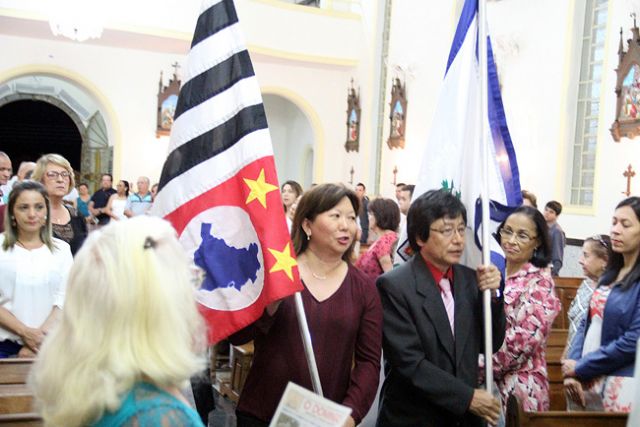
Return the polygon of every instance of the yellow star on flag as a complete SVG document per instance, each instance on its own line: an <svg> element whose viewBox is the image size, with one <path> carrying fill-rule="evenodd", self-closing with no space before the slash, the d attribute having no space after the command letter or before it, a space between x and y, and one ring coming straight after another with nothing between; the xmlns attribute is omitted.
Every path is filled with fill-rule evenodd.
<svg viewBox="0 0 640 427"><path fill-rule="evenodd" d="M261 169L260 173L257 179L255 180L244 178L244 181L247 185L251 191L246 200L246 204L248 204L256 198L265 209L266 207L266 195L270 192L278 189L278 187L266 182L265 181L265 176L264 169Z"/></svg>
<svg viewBox="0 0 640 427"><path fill-rule="evenodd" d="M279 271L284 271L290 280L293 280L292 268L297 265L296 261L290 254L290 245L291 244L287 243L282 252L278 251L274 249L268 248L269 252L276 258L276 264L268 272L272 273Z"/></svg>

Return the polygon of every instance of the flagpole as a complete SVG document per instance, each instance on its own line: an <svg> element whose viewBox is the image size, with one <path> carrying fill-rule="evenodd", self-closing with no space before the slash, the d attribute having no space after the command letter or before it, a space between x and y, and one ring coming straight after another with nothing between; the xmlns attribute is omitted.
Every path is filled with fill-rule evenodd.
<svg viewBox="0 0 640 427"><path fill-rule="evenodd" d="M487 125L488 121L488 71L487 48L486 5L486 0L479 0L478 18L479 38L478 48L481 90L480 95L480 109L483 174L481 191L482 211L482 252L483 264L487 267L490 263L490 240L489 226L490 222L489 199L489 178L490 156ZM491 291L486 289L483 293L485 365L486 392L492 393L493 378L492 355L493 344L492 331Z"/></svg>
<svg viewBox="0 0 640 427"><path fill-rule="evenodd" d="M314 391L318 395L323 396L323 393L316 362L305 312L304 309L301 293L297 292L295 295L295 305L299 328L304 347L306 359L307 361Z"/></svg>

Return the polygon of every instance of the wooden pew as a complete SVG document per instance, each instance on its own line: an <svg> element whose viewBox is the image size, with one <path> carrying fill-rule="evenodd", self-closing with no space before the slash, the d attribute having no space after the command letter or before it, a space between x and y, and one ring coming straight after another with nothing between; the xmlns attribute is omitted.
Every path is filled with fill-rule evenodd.
<svg viewBox="0 0 640 427"><path fill-rule="evenodd" d="M515 396L512 395L508 398L506 420L506 427L563 427L567 426L586 427L626 427L628 414L607 412L572 412L558 411L536 412L525 412Z"/></svg>
<svg viewBox="0 0 640 427"><path fill-rule="evenodd" d="M567 338L568 330L564 329L552 329L547 342L546 358L547 364L547 370L550 389L549 388L550 409L555 410L562 411L566 410L566 402L563 383L563 376L561 370L561 358Z"/></svg>
<svg viewBox="0 0 640 427"><path fill-rule="evenodd" d="M0 426L28 427L42 427L44 424L42 419L35 413L20 413L18 414L6 414L0 415Z"/></svg>
<svg viewBox="0 0 640 427"><path fill-rule="evenodd" d="M553 329L569 329L569 324L567 314L570 305L575 297L577 290L584 279L580 277L554 277L555 290L556 294L560 300L562 306L561 311L556 318L552 326Z"/></svg>
<svg viewBox="0 0 640 427"><path fill-rule="evenodd" d="M236 404L239 400L240 395L252 364L254 349L253 341L246 344L238 346L233 346L234 362L232 368L230 382L222 382L220 385L220 393L226 396Z"/></svg>
<svg viewBox="0 0 640 427"><path fill-rule="evenodd" d="M0 359L0 384L25 384L27 381L28 375L35 359L31 358L12 358L8 359Z"/></svg>
<svg viewBox="0 0 640 427"><path fill-rule="evenodd" d="M32 411L32 404L33 398L31 390L26 385L29 373L35 359L10 358L12 359L0 359L0 414L4 416L8 414L19 414L23 415ZM15 425L26 425L20 424L15 420ZM11 423L6 425L12 425Z"/></svg>
<svg viewBox="0 0 640 427"><path fill-rule="evenodd" d="M0 386L0 414L28 413L32 411L33 394L26 384L4 384Z"/></svg>
<svg viewBox="0 0 640 427"><path fill-rule="evenodd" d="M561 302L561 311L554 321L547 344L546 355L547 366L550 389L550 410L564 411L566 408L566 401L564 391L562 374L560 361L566 344L569 325L567 313L572 302L583 279L579 277L554 277L555 291Z"/></svg>

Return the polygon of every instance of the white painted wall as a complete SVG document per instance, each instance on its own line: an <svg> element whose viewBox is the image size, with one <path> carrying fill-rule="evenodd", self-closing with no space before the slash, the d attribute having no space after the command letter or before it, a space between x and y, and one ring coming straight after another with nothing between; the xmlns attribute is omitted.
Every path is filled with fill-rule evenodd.
<svg viewBox="0 0 640 427"><path fill-rule="evenodd" d="M608 232L611 214L615 205L624 197L620 192L625 189L625 181L621 174L630 162L640 170L640 143L636 141L613 142L608 130L615 117L615 73L620 26L625 28L625 39L630 38L630 2L610 2L601 104L596 181L595 206L591 209L579 209L568 206L572 160L569 156L575 128L575 102L579 67L584 1L569 1L539 0L534 2L521 0L504 0L488 3L489 31L495 46L504 103L509 127L519 161L522 187L535 192L542 208L547 201L554 199L566 206L559 220L570 238L584 238L595 233ZM410 71L406 78L409 103L407 115L406 149L390 151L385 146L380 180L384 195L392 196L391 174L394 164L399 167L398 181L415 182L422 145L427 138L437 97L457 19L458 7L452 3L429 0L421 2L394 2L390 63L404 65ZM632 188L636 195L640 194L640 179L636 179ZM385 123L385 140L388 135L388 123Z"/></svg>
<svg viewBox="0 0 640 427"><path fill-rule="evenodd" d="M164 69L165 76L169 74L171 62L183 58L171 55L66 42L4 36L0 36L0 48L5 53L0 58L0 82L17 73L42 71L75 81L77 85L86 87L96 100L109 130L109 138L114 147L114 171L117 178L134 179L140 175L148 175L154 181L159 175L161 166L166 156L167 138L155 138L157 96L159 72Z"/></svg>
<svg viewBox="0 0 640 427"><path fill-rule="evenodd" d="M305 156L308 151L313 149L314 143L314 137L310 122L299 108L292 102L280 96L267 94L263 97L274 151L274 155L280 184L288 180L298 181L307 190L311 184L313 170L306 170Z"/></svg>
<svg viewBox="0 0 640 427"><path fill-rule="evenodd" d="M303 7L282 7L277 1L238 1L239 14L252 55L258 79L265 93L282 96L297 106L307 118L299 123L311 126L315 146L313 159L308 157L308 151L299 154L298 164L313 161L313 174L304 176L303 182L344 181L349 176L343 149L346 115L346 95L350 77L370 85L371 76L359 77L358 55L367 55L371 48L363 48L363 26L355 14L334 14ZM114 172L116 177L134 180L139 175L148 175L153 182L158 179L168 146L168 137L155 138L156 107L159 73L164 70L165 80L174 72L170 66L175 60L184 65L187 45L184 54L171 54L58 40L3 35L0 28L0 44L3 54L0 58L0 84L22 73L47 72L74 81L77 85L86 87L96 100L106 121L114 151ZM38 19L37 11L43 2L32 0L23 3L27 9L23 14ZM185 22L184 14L193 13L191 5L184 11L176 7L164 9L167 16L178 14L177 22ZM19 3L2 0L0 6L19 8ZM302 134L307 141L309 131L299 129L297 124L291 129ZM134 21L129 17L120 17L131 27ZM368 143L369 134L363 133L363 143ZM298 52L304 44L308 50L305 54ZM356 156L354 163L360 162L362 152ZM268 50L263 46L266 42L272 42ZM363 106L365 115L371 107ZM179 30L169 26L168 32Z"/></svg>
<svg viewBox="0 0 640 427"><path fill-rule="evenodd" d="M423 148L428 136L431 122L445 69L451 40L455 26L455 12L456 6L454 2L422 1L424 2L394 2L390 43L389 66L385 106L383 148L380 181L381 193L387 197L394 197L393 173L394 166L398 167L397 182L415 183ZM396 76L406 82L406 92L408 100L405 139L405 149L389 149L386 143L390 130L390 120L391 82Z"/></svg>
<svg viewBox="0 0 640 427"><path fill-rule="evenodd" d="M417 2L395 1L392 18L384 132L380 173L376 179L377 82L383 0L361 2L362 19L319 11L299 12L270 0L243 0L238 2L258 78L264 94L279 96L294 104L304 117L296 122L309 124L314 143L313 182L348 181L351 167L355 168L354 182L363 181L372 189L377 178L382 194L392 196L392 167L399 166L398 181L415 182L421 151L427 138L455 26L462 1L448 2L429 0ZM567 205L571 163L570 152L575 124L575 95L584 2L578 0L554 1L505 0L488 3L489 28L494 41L507 118L519 160L522 186L537 193L541 205L554 198ZM166 153L167 140L155 138L155 117L158 76L161 70L170 75L172 61L184 62L184 55L3 35L0 28L0 83L23 72L45 71L67 78L88 89L100 107L115 145L115 176L132 179L141 174L157 179ZM597 190L593 209L577 209L567 206L559 220L570 237L582 238L597 232L606 232L613 207L621 198L626 183L621 174L629 163L640 170L640 144L636 141L613 142L608 130L616 113L614 89L619 27L625 28L625 40L630 34L632 2L610 2L596 176ZM407 114L406 149L390 151L386 146L391 79L398 75L405 77L409 102ZM344 149L347 90L351 77L361 89L362 117L360 153L346 153ZM166 30L183 36L190 7L185 9ZM42 1L17 2L0 0L0 10L25 4L35 9ZM640 174L633 183L634 194L640 193ZM126 26L134 27L134 20L126 18ZM149 34L161 32L156 27Z"/></svg>

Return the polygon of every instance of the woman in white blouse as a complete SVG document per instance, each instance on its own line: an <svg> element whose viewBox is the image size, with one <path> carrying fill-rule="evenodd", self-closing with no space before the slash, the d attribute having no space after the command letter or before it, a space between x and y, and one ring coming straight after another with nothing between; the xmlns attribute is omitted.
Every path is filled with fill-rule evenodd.
<svg viewBox="0 0 640 427"><path fill-rule="evenodd" d="M69 245L63 241L52 237L49 200L46 189L39 183L32 181L24 181L14 186L11 192L5 216L5 231L0 236L0 300L4 301L0 309L0 358L17 356L22 357L31 357L36 354L46 335L55 322L63 305L66 281L72 262L72 257Z"/></svg>

